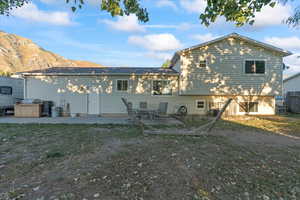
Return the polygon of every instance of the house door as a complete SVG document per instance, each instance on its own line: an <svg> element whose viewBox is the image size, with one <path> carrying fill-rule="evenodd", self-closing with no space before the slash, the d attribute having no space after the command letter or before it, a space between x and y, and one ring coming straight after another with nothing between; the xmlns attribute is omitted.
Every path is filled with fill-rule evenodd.
<svg viewBox="0 0 300 200"><path fill-rule="evenodd" d="M88 114L95 115L99 115L100 113L100 94L96 93L97 92L93 92L88 94Z"/></svg>

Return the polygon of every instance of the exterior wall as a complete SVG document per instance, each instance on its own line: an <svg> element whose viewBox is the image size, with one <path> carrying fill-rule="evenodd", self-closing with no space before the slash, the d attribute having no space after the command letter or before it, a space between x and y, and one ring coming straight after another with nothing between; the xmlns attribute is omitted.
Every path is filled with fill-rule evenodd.
<svg viewBox="0 0 300 200"><path fill-rule="evenodd" d="M293 78L283 82L283 90L284 96L285 96L287 92L294 91L300 91L300 76L297 76Z"/></svg>
<svg viewBox="0 0 300 200"><path fill-rule="evenodd" d="M107 114L126 114L126 109L121 100L122 97L127 98L128 101L133 103L133 108L138 108L140 102L147 102L149 109L157 109L160 102L168 102L168 114L175 113L179 107L179 106L184 105L188 108L188 114L207 114L209 107L209 102L223 102L225 103L229 96L202 96L198 95L186 96L182 96L178 95L178 76L172 76L165 77L153 76L83 76L34 76L26 78L26 98L35 98L54 101L56 106L62 106L69 102L71 113L98 114L104 115ZM151 94L152 88L152 80L158 80L160 79L167 79L171 80L173 92L172 96L154 96ZM274 114L274 97L252 97L252 99L259 102L259 114ZM126 92L120 92L116 90L116 81L119 79L129 79L129 90ZM242 113L238 113L238 104L233 102L228 110L229 114L244 114ZM205 100L206 104L204 109L201 110L196 108L196 100ZM244 101L245 97L239 96L241 97L233 97L239 101Z"/></svg>
<svg viewBox="0 0 300 200"><path fill-rule="evenodd" d="M272 51L264 49L238 39L228 38L228 39L196 49L182 53L180 60L181 64L180 81L180 94L184 95L257 95L282 96L282 56ZM244 64L247 59L266 60L265 74L246 74L244 71ZM199 59L207 59L207 68L199 68Z"/></svg>
<svg viewBox="0 0 300 200"><path fill-rule="evenodd" d="M7 86L12 87L12 95L4 95L0 94L0 106L13 106L16 101L16 99L23 99L24 80L23 79L19 79L7 77L0 77L0 86Z"/></svg>
<svg viewBox="0 0 300 200"><path fill-rule="evenodd" d="M173 67L173 69L174 69L178 72L180 73L181 71L181 62L179 58Z"/></svg>

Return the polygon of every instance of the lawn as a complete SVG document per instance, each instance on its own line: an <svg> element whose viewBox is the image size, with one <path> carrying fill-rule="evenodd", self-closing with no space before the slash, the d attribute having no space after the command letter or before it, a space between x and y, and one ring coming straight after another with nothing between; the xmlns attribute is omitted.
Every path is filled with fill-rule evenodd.
<svg viewBox="0 0 300 200"><path fill-rule="evenodd" d="M300 139L300 119L290 117L264 117L256 118L231 119L220 121L211 133L197 137L179 136L148 136L142 135L140 129L132 126L98 125L0 125L0 199L61 200L68 199L135 200L164 200L168 199L177 200L219 199L226 200L242 199L249 200L255 199L270 200L276 199L293 200L300 199ZM197 120L187 121L196 126ZM199 124L203 124L203 120L199 118Z"/></svg>

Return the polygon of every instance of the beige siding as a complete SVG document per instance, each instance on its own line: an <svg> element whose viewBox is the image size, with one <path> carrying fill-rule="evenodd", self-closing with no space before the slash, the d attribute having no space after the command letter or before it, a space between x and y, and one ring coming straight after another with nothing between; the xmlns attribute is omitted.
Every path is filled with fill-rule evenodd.
<svg viewBox="0 0 300 200"><path fill-rule="evenodd" d="M76 76L60 76L56 77L50 76L39 76L35 77L27 77L26 81L27 83L27 98L35 98L54 101L56 106L61 106L66 103L70 104L71 113L100 114L125 114L126 110L121 100L122 96L126 98L131 102L135 108L139 108L139 103L146 101L150 109L157 109L160 102L168 102L168 113L175 113L181 104L188 108L188 114L207 114L210 102L224 102L230 97L212 96L179 96L178 93L177 77L158 77L150 76L146 77L136 76L111 76L107 77L101 76L88 77ZM154 79L164 79L166 78L172 80L173 87L173 96L155 96L151 95L152 81ZM274 114L273 99L275 98L265 97L264 100L260 100L259 108L260 114ZM120 92L116 91L116 79L126 79L130 80L129 89L127 92ZM196 108L196 100L205 100L205 109L201 110ZM230 109L231 114L243 114L238 112L237 104L233 103ZM243 102L245 97L235 97L236 100Z"/></svg>
<svg viewBox="0 0 300 200"><path fill-rule="evenodd" d="M269 96L281 95L282 91L282 57L274 52L250 44L237 39L229 38L220 42L186 52L181 55L180 92L181 95L250 95L271 95ZM262 75L245 74L244 69L244 64L246 59L251 59L266 60L266 73ZM201 58L207 59L207 68L199 68L199 59Z"/></svg>

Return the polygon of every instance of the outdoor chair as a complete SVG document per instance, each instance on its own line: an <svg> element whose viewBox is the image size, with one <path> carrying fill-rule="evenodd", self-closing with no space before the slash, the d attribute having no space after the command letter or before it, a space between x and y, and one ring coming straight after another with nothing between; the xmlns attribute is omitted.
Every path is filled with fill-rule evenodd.
<svg viewBox="0 0 300 200"><path fill-rule="evenodd" d="M139 106L141 110L142 109L147 109L148 105L147 107L147 102L140 102Z"/></svg>
<svg viewBox="0 0 300 200"><path fill-rule="evenodd" d="M140 116L137 111L138 110L134 110L131 102L128 102L125 98L121 98L126 108L129 118L133 120L136 120L136 118L140 118Z"/></svg>

